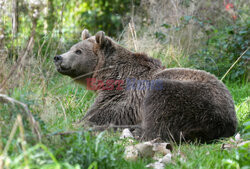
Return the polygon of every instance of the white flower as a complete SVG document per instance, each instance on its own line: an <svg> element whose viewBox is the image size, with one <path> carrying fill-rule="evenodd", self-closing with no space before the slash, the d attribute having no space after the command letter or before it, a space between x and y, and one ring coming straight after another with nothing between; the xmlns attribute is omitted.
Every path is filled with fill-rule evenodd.
<svg viewBox="0 0 250 169"><path fill-rule="evenodd" d="M5 37L4 36L2 33L0 36L0 40L1 40Z"/></svg>
<svg viewBox="0 0 250 169"><path fill-rule="evenodd" d="M39 14L39 11L37 9L33 9L35 10L32 12L34 12L32 16L35 18L38 18Z"/></svg>
<svg viewBox="0 0 250 169"><path fill-rule="evenodd" d="M41 5L41 1L39 0L29 0L30 5L33 6L37 6Z"/></svg>
<svg viewBox="0 0 250 169"><path fill-rule="evenodd" d="M27 0L27 2L31 8L37 8L41 7L45 5L45 2L40 0Z"/></svg>

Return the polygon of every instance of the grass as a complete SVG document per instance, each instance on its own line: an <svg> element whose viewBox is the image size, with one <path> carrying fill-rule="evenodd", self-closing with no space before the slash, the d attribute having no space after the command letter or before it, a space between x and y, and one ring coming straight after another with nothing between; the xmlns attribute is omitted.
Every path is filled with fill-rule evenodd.
<svg viewBox="0 0 250 169"><path fill-rule="evenodd" d="M66 136L51 136L51 133L70 130L79 130L79 127L72 125L81 118L94 101L95 94L72 82L70 78L58 74L55 70L50 60L45 67L38 66L27 68L23 71L23 75L20 83L10 89L8 95L28 105L32 113L40 123L43 135L43 139L41 143L37 142L32 134L29 124L19 108L6 104L0 104L0 115L1 132L0 151L2 155L4 148L8 142L11 142L6 155L4 158L4 168L25 168L26 165L30 168L105 168L145 168L146 164L152 162L152 159L141 159L135 162L130 162L123 159L124 143L119 140L119 133L113 132L104 132L100 133L88 132L80 132ZM250 158L249 147L234 148L230 150L221 150L221 145L229 141L228 139L207 145L185 144L179 146L175 145L174 152L173 163L166 166L169 168L238 168L247 165L246 161ZM249 83L237 84L225 82L233 96L235 102L239 124L239 132L246 135L248 140L249 130L249 125L242 126L245 120L249 119ZM18 114L21 114L24 125L25 140L21 139L20 131L18 129L13 140L9 141L9 135ZM21 142L26 142L26 149L22 149ZM45 74L46 71L50 73Z"/></svg>
<svg viewBox="0 0 250 169"><path fill-rule="evenodd" d="M145 168L146 165L153 161L152 159L140 159L133 162L124 160L123 156L125 147L128 143L119 139L120 132L100 132L80 131L76 133L64 136L54 135L52 133L74 130L83 130L78 126L73 124L83 117L86 112L94 102L95 95L92 91L88 91L83 87L73 82L69 77L63 76L56 72L51 56L61 52L50 50L35 57L28 59L26 67L17 68L15 74L10 78L6 84L6 94L11 97L28 105L29 109L39 123L43 134L42 141L38 142L35 137L24 113L19 107L8 104L0 104L0 168L24 168L28 166L30 168L86 168L90 169L105 168L131 168L138 169ZM175 145L173 155L173 163L167 165L167 168L238 168L247 167L247 162L250 158L249 147L243 147L233 148L229 150L221 150L221 145L231 143L230 138L207 145L189 144ZM249 140L250 132L250 122L245 123L250 118L249 95L250 87L249 83L235 83L231 82L225 82L232 95L235 102L239 124L238 130L241 134L244 140ZM162 46L156 43L156 47L139 42L138 48L152 56L161 60L166 67L189 67L188 58L181 49L168 45ZM10 61L0 64L0 80L7 76L12 65ZM21 115L23 124L17 123L17 129L11 140L10 135L18 115Z"/></svg>
<svg viewBox="0 0 250 169"><path fill-rule="evenodd" d="M238 120L241 125L246 119L250 119L250 87L249 83L241 84L226 83L226 84L230 91L233 97L234 103L235 101L235 106L238 119Z"/></svg>

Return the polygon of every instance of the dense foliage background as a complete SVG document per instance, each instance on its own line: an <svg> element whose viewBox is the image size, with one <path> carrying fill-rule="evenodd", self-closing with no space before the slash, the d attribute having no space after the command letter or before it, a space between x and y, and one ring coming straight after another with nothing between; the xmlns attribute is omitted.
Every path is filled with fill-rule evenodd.
<svg viewBox="0 0 250 169"><path fill-rule="evenodd" d="M168 1L126 0L122 1L118 0L105 1L101 0L86 0L82 1L74 0L70 1L62 0L49 0L45 1L39 0L17 0L9 1L1 0L0 4L1 12L0 18L1 26L0 30L1 52L7 53L7 58L12 58L17 59L17 57L27 45L28 40L33 39L30 49L34 55L50 51L55 49L64 50L69 46L79 40L79 35L84 28L89 29L93 34L100 30L104 30L106 34L120 41L126 41L125 45L132 44L129 23L133 29L137 32L137 37L138 47L141 43L140 40L144 37L155 39L161 51L156 51L157 55L167 50L171 46L182 55L190 58L185 60L185 66L208 70L220 78L232 64L249 46L249 15L248 2L243 0L235 2L209 0L211 1ZM247 73L249 69L249 50L227 77L227 79L241 81L248 78ZM149 47L144 45L139 51L148 53L147 48ZM150 53L154 53L154 48L150 48Z"/></svg>

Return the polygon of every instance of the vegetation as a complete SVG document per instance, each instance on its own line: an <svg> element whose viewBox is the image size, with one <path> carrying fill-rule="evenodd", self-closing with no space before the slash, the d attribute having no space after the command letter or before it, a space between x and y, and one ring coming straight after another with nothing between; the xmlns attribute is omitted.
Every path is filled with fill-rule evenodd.
<svg viewBox="0 0 250 169"><path fill-rule="evenodd" d="M247 68L246 70L247 63L246 59L250 57L250 51L247 51L246 50L249 48L250 38L250 29L249 31L250 24L249 20L243 23L238 21L234 24L226 27L222 30L214 29L212 33L212 37L207 40L207 47L197 52L189 57L197 69L203 69L215 74L219 77L222 77L226 71L230 68L231 64L241 55L242 51L246 52L238 64L234 68L231 72L227 79L236 81L245 80L247 75Z"/></svg>
<svg viewBox="0 0 250 169"><path fill-rule="evenodd" d="M59 75L56 71L52 62L53 56L68 50L71 45L80 40L80 33L83 28L87 28L94 34L97 30L102 30L119 41L119 43L132 50L144 52L163 61L165 67L187 67L203 69L212 73L221 78L238 58L242 55L240 59L229 72L223 80L232 94L235 104L239 124L238 128L242 141L246 141L250 139L249 68L249 26L249 2L244 0L236 1L233 8L227 5L216 1L174 1L175 6L163 6L159 0L161 8L176 10L175 14L159 21L154 18L160 17L161 12L155 13L155 9L161 10L157 5L146 0L137 1L121 0L104 1L100 0L90 1L28 0L16 0L10 1L0 0L0 94L4 94L27 105L28 109L38 123L31 123L29 112L21 105L0 98L0 168L86 168L90 169L105 168L144 168L153 159L141 159L133 162L123 159L125 146L128 142L119 138L119 131L103 132L84 130L76 122L81 119L94 100L95 94L72 82L70 78ZM168 168L249 168L249 143L242 146L236 146L236 139L232 137L209 144L202 145L185 143L174 146L172 163L167 165ZM221 148L223 144L230 144L231 148L225 150ZM59 134L67 131L76 131L69 134ZM216 14L211 19L206 13ZM40 140L38 134L35 129L42 135ZM202 14L203 8L208 10ZM224 16L219 18L218 13ZM193 12L189 13L192 7ZM211 3L215 4L212 8Z"/></svg>

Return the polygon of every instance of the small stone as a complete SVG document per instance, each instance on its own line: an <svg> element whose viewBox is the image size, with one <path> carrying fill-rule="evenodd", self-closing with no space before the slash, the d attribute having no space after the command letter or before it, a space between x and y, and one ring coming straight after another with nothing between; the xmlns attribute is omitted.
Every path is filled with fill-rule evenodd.
<svg viewBox="0 0 250 169"><path fill-rule="evenodd" d="M121 136L120 137L121 139L128 138L134 138L133 135L128 128L127 128L123 130Z"/></svg>

